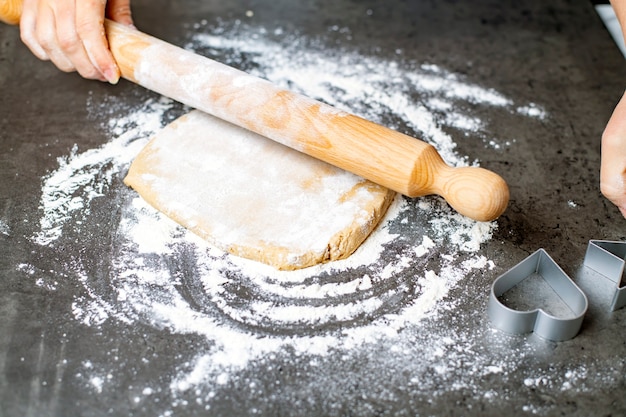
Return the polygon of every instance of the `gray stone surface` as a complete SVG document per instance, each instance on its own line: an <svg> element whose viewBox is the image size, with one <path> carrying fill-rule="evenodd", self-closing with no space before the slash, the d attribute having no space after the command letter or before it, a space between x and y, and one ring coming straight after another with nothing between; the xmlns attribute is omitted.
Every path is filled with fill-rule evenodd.
<svg viewBox="0 0 626 417"><path fill-rule="evenodd" d="M174 334L141 320L129 324L110 319L99 326L86 326L75 318L71 304L78 298L91 296L67 268L78 255L85 261L84 276L105 300L110 293L108 272L120 213L118 187L93 203L93 216L66 233L60 245L50 249L32 242L40 217L39 204L42 177L58 167L57 158L69 155L75 144L82 150L98 147L108 140L101 127L108 115L88 113L85 103L111 97L137 104L157 95L124 81L115 88L60 72L34 58L20 42L17 28L0 25L0 322L0 416L203 415L439 415L534 415L613 416L626 414L626 309L608 313L607 289L581 267L588 239L622 240L626 235L626 220L599 193L600 136L624 85L626 64L590 3L565 1L377 1L323 0L310 2L260 1L138 0L134 2L135 20L140 29L175 44L183 44L194 22L241 19L247 10L254 10L254 25L280 28L389 59L400 48L406 58L435 64L522 101L540 103L550 116L529 126L484 108L493 136L516 138L515 146L495 150L473 140L459 142L459 153L481 161L482 166L499 172L510 184L511 202L491 240L481 250L497 266L464 279L449 293L459 307L445 311L422 325L402 362L391 365L384 359L395 355L384 342L347 359L330 354L313 365L309 358L284 353L253 362L223 386L207 385L172 397L168 389L178 365L204 349L206 341L198 335ZM491 330L484 311L491 281L541 246L546 250L589 295L590 307L580 334L569 342L552 343L529 336L507 336ZM459 345L449 347L445 371L422 360L422 352L432 339L423 333L459 338ZM100 367L102 378L111 380L100 393L86 379L86 361ZM180 286L190 302L207 309L195 294L193 277ZM334 25L351 29L350 42L327 30ZM153 387L154 395L142 395L145 386ZM184 272L184 258L172 267ZM314 330L290 329L294 333Z"/></svg>

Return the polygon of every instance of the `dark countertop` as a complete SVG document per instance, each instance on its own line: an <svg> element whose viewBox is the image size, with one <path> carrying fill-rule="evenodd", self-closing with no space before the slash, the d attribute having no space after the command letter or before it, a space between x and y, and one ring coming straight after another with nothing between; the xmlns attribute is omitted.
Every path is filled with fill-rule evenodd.
<svg viewBox="0 0 626 417"><path fill-rule="evenodd" d="M496 91L520 104L535 104L547 114L542 118L514 117L505 109L468 103L468 113L488 122L478 134L457 139L457 153L501 174L510 185L511 203L491 236L476 253L454 254L454 265L483 258L493 261L452 282L445 261L459 246L443 238L426 258L420 258L369 293L383 303L378 309L347 322L329 320L317 325L281 326L266 322L231 323L236 319L214 316L217 301L202 296L204 279L197 275L203 258L186 242L162 257L144 258L161 265L190 315L169 323L124 300L143 296L122 289L119 261L127 247L120 244L132 199L115 168L125 154L106 147L115 128L107 124L159 97L125 81L113 87L61 72L35 59L20 42L17 28L0 25L0 402L0 416L201 415L504 415L626 415L626 309L608 312L610 285L581 266L589 239L624 240L626 221L599 192L600 138L611 111L623 92L626 63L588 1L395 1L391 2L317 1L297 4L286 1L134 1L136 23L141 30L174 44L187 45L193 32L228 32L290 34L313 41L301 45L317 50L332 49L397 63L397 67L426 64L440 68L465 83ZM550 342L531 335L507 335L491 329L485 310L492 280L542 246L588 294L590 306L579 335L568 342ZM80 185L75 203L89 206L72 212L61 237L48 245L37 241L42 215L42 183L61 166L93 149L110 149L111 161L94 166L92 183ZM448 281L447 295L438 301L431 314L399 330L397 336L359 343L348 337L402 310L424 283L412 280L427 270ZM420 245L422 234L433 233L438 210L425 211L419 200L409 201L392 228L402 236L381 255L390 264L406 253L406 245ZM222 333L208 334L209 329L255 338L260 348L277 340L281 343L234 367L198 366L203 360L236 363L233 355L245 355L235 340L230 349L220 347ZM215 45L201 50L247 70L258 69L260 57ZM260 296L250 281L234 279L224 286L231 307L243 300ZM145 309L172 305L171 292L154 290L161 284L156 278L138 277L149 281ZM363 272L351 270L318 282L347 282ZM308 336L313 344L330 337L328 352L320 353L304 346ZM167 121L186 110L169 102L160 116ZM400 123L392 111L383 122L419 135ZM81 200L89 184L101 197ZM491 138L513 141L505 146L489 146ZM279 297L266 300L274 307L290 302ZM361 295L347 294L346 299L358 304ZM222 258L208 257L206 262L223 262Z"/></svg>

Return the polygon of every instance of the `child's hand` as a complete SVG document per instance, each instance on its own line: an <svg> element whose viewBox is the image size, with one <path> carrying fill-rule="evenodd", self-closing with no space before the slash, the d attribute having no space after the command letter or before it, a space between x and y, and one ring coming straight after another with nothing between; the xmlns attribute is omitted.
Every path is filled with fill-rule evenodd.
<svg viewBox="0 0 626 417"><path fill-rule="evenodd" d="M130 6L130 0L49 0L24 0L20 28L22 40L39 59L52 61L59 69L66 72L77 71L85 78L117 83L121 73L109 49L103 26L105 15L119 23L132 25Z"/></svg>

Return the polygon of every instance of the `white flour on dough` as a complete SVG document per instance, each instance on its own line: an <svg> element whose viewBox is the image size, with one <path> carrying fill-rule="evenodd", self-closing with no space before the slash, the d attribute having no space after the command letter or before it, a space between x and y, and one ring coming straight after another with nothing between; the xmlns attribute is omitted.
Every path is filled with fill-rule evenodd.
<svg viewBox="0 0 626 417"><path fill-rule="evenodd" d="M134 160L124 181L155 208L224 251L286 270L298 269L347 257L365 240L384 214L395 194L390 190L244 129L199 111L193 111L181 117L158 133Z"/></svg>

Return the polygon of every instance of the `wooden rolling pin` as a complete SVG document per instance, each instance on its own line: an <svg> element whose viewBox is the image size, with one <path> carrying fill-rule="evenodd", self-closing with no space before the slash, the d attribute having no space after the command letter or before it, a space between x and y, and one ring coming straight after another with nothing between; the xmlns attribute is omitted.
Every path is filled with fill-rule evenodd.
<svg viewBox="0 0 626 417"><path fill-rule="evenodd" d="M434 147L424 142L306 97L278 87L267 81L172 45L120 24L107 20L105 26L111 50L120 68L123 77L146 88L260 134L304 153L351 172L410 197L437 194L443 196L452 207L462 214L480 221L493 220L503 213L508 203L509 191L505 181L495 173L478 167L465 167L453 168L446 165ZM0 0L0 19L13 24L18 23L21 11L21 0Z"/></svg>

